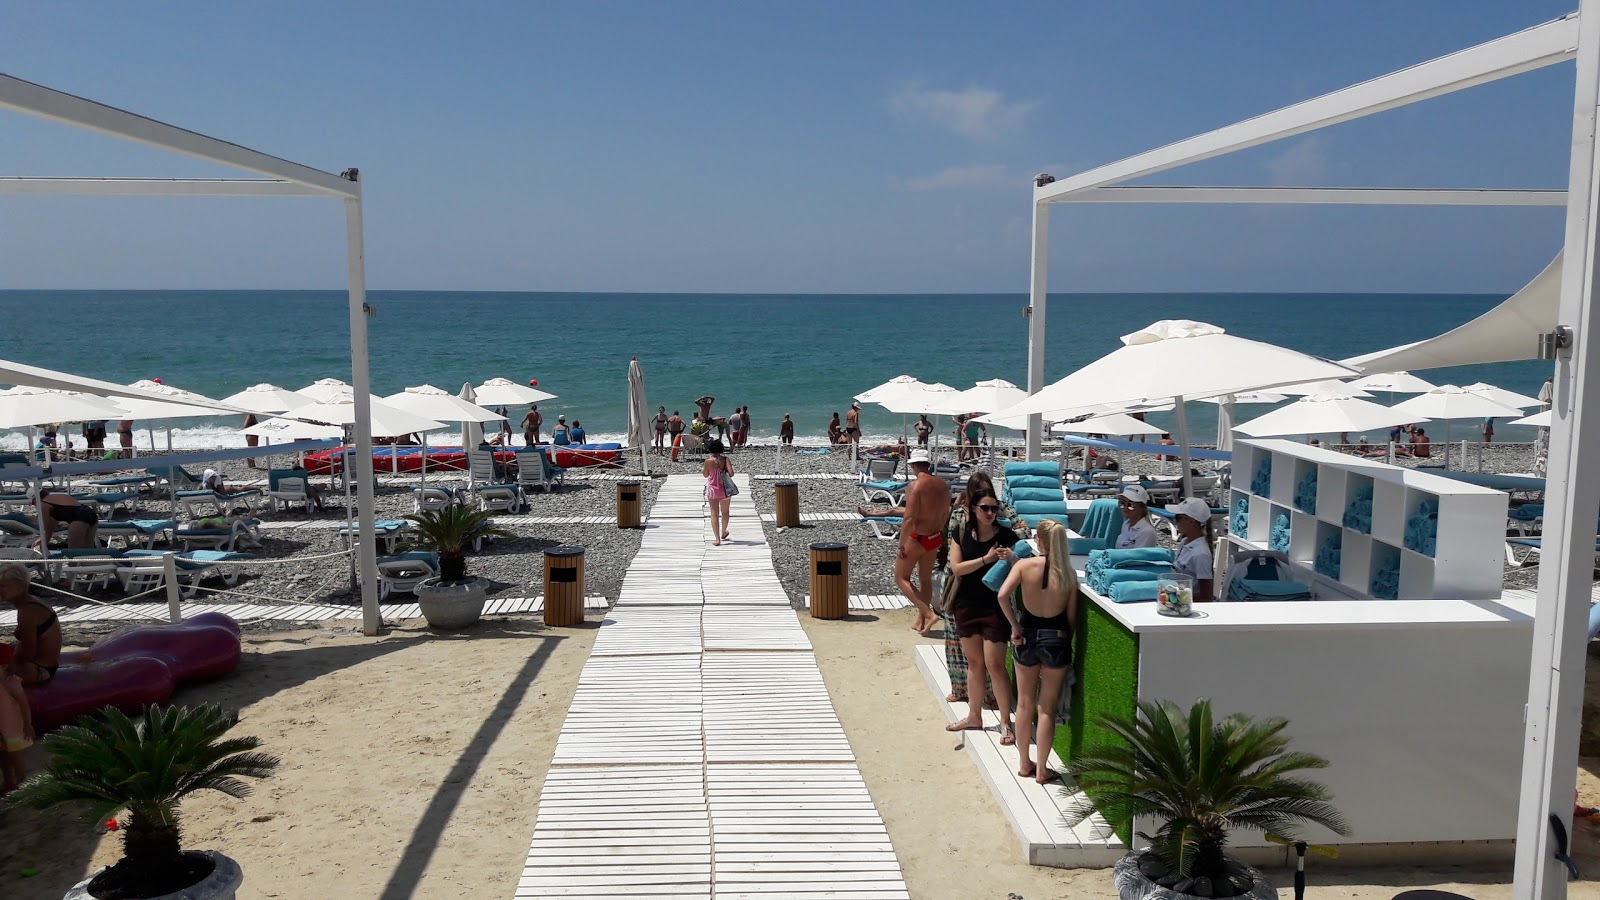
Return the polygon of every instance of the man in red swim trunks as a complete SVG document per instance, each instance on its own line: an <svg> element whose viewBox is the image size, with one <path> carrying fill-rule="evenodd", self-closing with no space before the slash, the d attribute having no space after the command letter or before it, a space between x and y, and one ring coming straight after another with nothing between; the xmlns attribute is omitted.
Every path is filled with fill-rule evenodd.
<svg viewBox="0 0 1600 900"><path fill-rule="evenodd" d="M900 533L900 543L895 566L896 584L919 612L913 630L925 636L940 619L931 606L932 570L938 548L944 539L950 515L951 495L949 485L932 474L929 452L920 448L911 452L910 465L914 477L905 494L905 512ZM916 584L912 580L913 570L918 574Z"/></svg>

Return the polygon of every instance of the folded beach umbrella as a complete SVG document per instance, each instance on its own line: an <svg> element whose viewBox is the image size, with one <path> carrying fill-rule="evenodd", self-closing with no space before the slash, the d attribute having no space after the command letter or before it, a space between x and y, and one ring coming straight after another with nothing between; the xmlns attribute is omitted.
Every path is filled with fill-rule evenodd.
<svg viewBox="0 0 1600 900"><path fill-rule="evenodd" d="M630 359L627 378L628 386L628 440L630 444L639 447L644 474L648 475L648 452L651 441L651 419L645 391L645 380L643 371L636 357Z"/></svg>
<svg viewBox="0 0 1600 900"><path fill-rule="evenodd" d="M1507 406L1522 409L1541 405L1542 401L1534 397L1527 396L1486 383L1480 382L1462 387L1465 391L1485 396Z"/></svg>
<svg viewBox="0 0 1600 900"><path fill-rule="evenodd" d="M266 383L260 383L222 399L222 403L259 414L284 412L312 401L306 395Z"/></svg>
<svg viewBox="0 0 1600 900"><path fill-rule="evenodd" d="M908 389L915 389L923 384L920 380L910 375L903 374L853 397L854 400L864 403L880 403L886 397L897 395Z"/></svg>
<svg viewBox="0 0 1600 900"><path fill-rule="evenodd" d="M1399 393L1413 394L1427 392L1437 386L1405 371L1369 374L1345 383L1349 386L1370 392Z"/></svg>
<svg viewBox="0 0 1600 900"><path fill-rule="evenodd" d="M340 380L332 378L323 378L295 392L318 402L324 402L343 394L347 394L353 390L350 385Z"/></svg>
<svg viewBox="0 0 1600 900"><path fill-rule="evenodd" d="M1236 430L1255 437L1370 431L1408 422L1423 421L1395 409L1352 396L1346 392L1329 390L1310 395L1288 405L1236 426Z"/></svg>
<svg viewBox="0 0 1600 900"><path fill-rule="evenodd" d="M1001 379L977 382L974 387L958 393L952 402L957 407L956 411L990 413L1006 409L1026 398L1027 394L1012 383Z"/></svg>
<svg viewBox="0 0 1600 900"><path fill-rule="evenodd" d="M1544 411L1510 422L1511 425L1523 425L1544 428L1548 428L1552 426L1552 419L1553 415L1551 410L1544 410Z"/></svg>
<svg viewBox="0 0 1600 900"><path fill-rule="evenodd" d="M472 420L461 420L461 436L463 450L478 448L484 441L484 435L482 423ZM464 383L457 397L472 404L477 405L477 393L470 383Z"/></svg>
<svg viewBox="0 0 1600 900"><path fill-rule="evenodd" d="M18 386L0 391L0 428L19 428L51 423L90 421L121 418L122 410L110 400L92 394L45 389L36 387Z"/></svg>
<svg viewBox="0 0 1600 900"><path fill-rule="evenodd" d="M1073 422L1062 423L1052 426L1051 431L1056 433L1099 434L1123 436L1144 435L1157 435L1166 433L1166 429L1145 422L1133 416L1122 413L1114 413L1106 415L1096 416Z"/></svg>
<svg viewBox="0 0 1600 900"><path fill-rule="evenodd" d="M1187 493L1189 457L1183 397L1202 397L1273 388L1319 380L1344 378L1360 374L1353 368L1292 350L1231 335L1215 325L1188 320L1163 320L1122 337L1122 347L1054 383L1004 412L1008 415L1057 412L1076 408L1080 414L1107 404L1177 400L1177 435Z"/></svg>
<svg viewBox="0 0 1600 900"><path fill-rule="evenodd" d="M534 403L546 400L557 399L557 395L543 391L529 385L519 384L503 377L495 377L474 388L475 402L480 405L491 407Z"/></svg>

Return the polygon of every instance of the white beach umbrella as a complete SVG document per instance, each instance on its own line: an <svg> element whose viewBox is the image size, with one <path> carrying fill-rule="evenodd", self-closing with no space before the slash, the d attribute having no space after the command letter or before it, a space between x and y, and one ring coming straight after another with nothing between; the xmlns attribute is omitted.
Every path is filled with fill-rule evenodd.
<svg viewBox="0 0 1600 900"><path fill-rule="evenodd" d="M1146 435L1157 435L1166 433L1165 429L1147 423L1133 416L1122 413L1113 413L1108 415L1096 416L1074 422L1063 423L1052 426L1051 431L1056 433L1101 434L1123 436Z"/></svg>
<svg viewBox="0 0 1600 900"><path fill-rule="evenodd" d="M920 380L910 375L902 374L886 382L854 396L854 400L864 403L880 403L883 398L899 394L908 389L912 389L923 384Z"/></svg>
<svg viewBox="0 0 1600 900"><path fill-rule="evenodd" d="M1456 385L1443 385L1395 405L1393 409L1408 416L1425 417L1445 422L1445 466L1449 466L1449 453L1451 420L1469 418L1484 418L1521 417L1523 410L1497 402L1487 395L1468 391Z"/></svg>
<svg viewBox="0 0 1600 900"><path fill-rule="evenodd" d="M474 389L475 401L479 405L493 407L535 403L546 400L557 399L557 395L552 394L529 385L519 384L503 377L497 377L488 380Z"/></svg>
<svg viewBox="0 0 1600 900"><path fill-rule="evenodd" d="M1238 431L1255 437L1307 434L1363 432L1421 420L1393 408L1335 391L1324 391L1303 398L1293 403L1236 426Z"/></svg>
<svg viewBox="0 0 1600 900"><path fill-rule="evenodd" d="M379 397L371 396L370 403L372 435L376 437L397 437L439 429L447 426L430 418L399 409L384 402ZM349 392L332 395L328 401L309 404L292 411L288 417L327 425L353 425L356 421L354 398Z"/></svg>
<svg viewBox="0 0 1600 900"><path fill-rule="evenodd" d="M222 399L222 403L259 414L284 412L313 401L305 395L266 383L260 383Z"/></svg>
<svg viewBox="0 0 1600 900"><path fill-rule="evenodd" d="M1408 372L1397 372L1369 374L1345 383L1348 386L1371 392L1416 394L1426 392L1438 386Z"/></svg>
<svg viewBox="0 0 1600 900"><path fill-rule="evenodd" d="M1239 405L1260 404L1275 404L1288 399L1288 394L1264 391L1246 391L1238 393L1204 398L1200 398L1200 402L1222 405L1227 404ZM1353 396L1367 396L1364 394L1353 394Z"/></svg>
<svg viewBox="0 0 1600 900"><path fill-rule="evenodd" d="M442 422L460 421L485 422L502 420L506 418L497 413L431 385L408 387L403 391L382 398L383 402L396 408Z"/></svg>
<svg viewBox="0 0 1600 900"><path fill-rule="evenodd" d="M1051 412L1076 405L1080 412L1092 412L1098 405L1176 399L1178 444L1187 494L1189 477L1188 437L1183 398L1187 396L1213 396L1351 376L1359 373L1350 367L1277 346L1234 336L1211 324L1186 320L1163 320L1122 337L1122 347L1054 383L1005 412L1009 415Z"/></svg>
<svg viewBox="0 0 1600 900"><path fill-rule="evenodd" d="M1524 395L1483 382L1480 382L1462 387L1464 391L1485 396L1503 405L1519 409L1523 409L1542 405L1542 401L1537 398Z"/></svg>
<svg viewBox="0 0 1600 900"><path fill-rule="evenodd" d="M31 387L70 392L87 392L104 397L117 396L151 399L167 399L165 392L154 392L50 369L0 359L0 384ZM196 395L191 395L207 404L218 406L221 413L236 411Z"/></svg>
<svg viewBox="0 0 1600 900"><path fill-rule="evenodd" d="M462 441L464 450L475 449L484 442L484 434L481 422L473 420L462 420ZM477 406L477 395L475 389L468 383L464 383L457 398Z"/></svg>
<svg viewBox="0 0 1600 900"><path fill-rule="evenodd" d="M955 414L973 411L957 405L952 405L959 392L951 386L939 383L908 386L900 392L875 402L888 411L907 415L922 414Z"/></svg>
<svg viewBox="0 0 1600 900"><path fill-rule="evenodd" d="M326 402L334 399L343 394L349 394L353 389L350 385L338 379L332 378L323 378L295 392L316 402Z"/></svg>
<svg viewBox="0 0 1600 900"><path fill-rule="evenodd" d="M651 441L650 415L645 390L645 377L637 358L633 357L630 361L627 377L628 387L628 440L630 444L639 447L644 474L648 475L648 451Z"/></svg>
<svg viewBox="0 0 1600 900"><path fill-rule="evenodd" d="M1553 414L1551 410L1545 410L1511 422L1510 425L1523 425L1544 428L1548 428L1552 426L1552 418Z"/></svg>
<svg viewBox="0 0 1600 900"><path fill-rule="evenodd" d="M45 389L36 387L18 386L0 391L0 428L18 428L51 423L93 421L123 417L121 409L110 400L92 394Z"/></svg>
<svg viewBox="0 0 1600 900"><path fill-rule="evenodd" d="M1301 384L1280 386L1274 392L1292 396L1310 396L1315 394L1333 392L1341 393L1349 397L1362 398L1372 398L1372 393L1368 389L1335 379L1325 379Z"/></svg>
<svg viewBox="0 0 1600 900"><path fill-rule="evenodd" d="M326 439L343 437L343 428L336 426L319 424L278 417L274 417L259 422L255 425L242 429L243 434L289 441L308 439Z"/></svg>
<svg viewBox="0 0 1600 900"><path fill-rule="evenodd" d="M960 392L950 400L957 411L985 413L990 413L1007 409L1026 398L1027 394L1011 382L999 379L977 382L974 387Z"/></svg>

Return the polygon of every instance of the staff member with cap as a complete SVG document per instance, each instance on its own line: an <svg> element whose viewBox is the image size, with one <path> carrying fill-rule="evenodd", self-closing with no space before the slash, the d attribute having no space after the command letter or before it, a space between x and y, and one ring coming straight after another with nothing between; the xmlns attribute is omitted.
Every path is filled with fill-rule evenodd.
<svg viewBox="0 0 1600 900"><path fill-rule="evenodd" d="M1175 554L1174 569L1180 574L1190 575L1194 583L1193 600L1198 603L1215 599L1213 560L1211 548L1213 537L1210 508L1206 501L1190 496L1169 509L1174 513L1174 524L1180 536L1180 544Z"/></svg>
<svg viewBox="0 0 1600 900"><path fill-rule="evenodd" d="M1138 485L1130 485L1123 490L1118 500L1119 508L1124 520L1114 544L1116 549L1145 548L1158 546L1158 534L1149 519L1148 503L1150 498L1146 489Z"/></svg>

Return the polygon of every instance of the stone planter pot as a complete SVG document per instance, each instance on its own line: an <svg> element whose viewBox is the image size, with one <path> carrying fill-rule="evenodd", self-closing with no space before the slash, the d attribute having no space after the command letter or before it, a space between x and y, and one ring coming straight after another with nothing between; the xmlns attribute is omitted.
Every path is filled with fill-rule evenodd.
<svg viewBox="0 0 1600 900"><path fill-rule="evenodd" d="M1113 879L1121 900L1212 900L1218 895L1215 891L1208 893L1184 893L1162 886L1141 871L1141 863L1147 855L1144 851L1136 851L1122 858L1113 866ZM1229 894L1236 900L1278 900L1277 890L1260 870L1229 857L1230 870L1248 876L1253 882L1249 890L1242 894ZM1150 860L1159 865L1152 854Z"/></svg>
<svg viewBox="0 0 1600 900"><path fill-rule="evenodd" d="M215 851L185 851L192 855L202 855L212 860L215 866L213 872L200 882L180 891L162 895L151 900L233 900L244 879L242 869L233 859ZM76 885L64 895L64 900L96 900L88 891L88 886L101 869Z"/></svg>
<svg viewBox="0 0 1600 900"><path fill-rule="evenodd" d="M444 585L432 578L415 589L421 613L431 627L444 630L456 630L468 627L480 619L487 593L487 582L480 578L472 578L467 581Z"/></svg>

